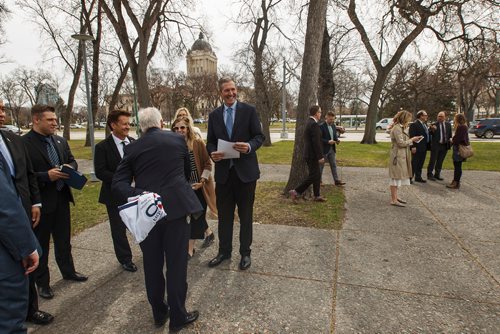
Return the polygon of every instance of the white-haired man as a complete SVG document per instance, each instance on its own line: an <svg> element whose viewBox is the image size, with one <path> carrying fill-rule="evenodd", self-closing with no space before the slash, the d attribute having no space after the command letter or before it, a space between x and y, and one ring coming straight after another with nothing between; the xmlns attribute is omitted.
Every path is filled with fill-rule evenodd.
<svg viewBox="0 0 500 334"><path fill-rule="evenodd" d="M148 300L152 307L154 322L157 327L163 326L170 315L169 327L173 331L179 330L196 320L199 315L198 311L187 312L185 305L187 290L187 253L190 229L186 219L188 215L201 213L203 209L197 197L186 180L190 170L189 154L185 140L181 135L172 132L162 131L162 120L160 112L155 108L146 108L139 111L139 123L143 134L141 138L124 147L124 155L114 175L111 188L115 196L125 202L126 198L148 192L154 192L161 196L167 216L156 224L145 240L140 243L143 256L145 279ZM165 301L165 277L163 269L165 262L167 267L166 286L167 290L167 305ZM135 187L130 186L134 179Z"/></svg>

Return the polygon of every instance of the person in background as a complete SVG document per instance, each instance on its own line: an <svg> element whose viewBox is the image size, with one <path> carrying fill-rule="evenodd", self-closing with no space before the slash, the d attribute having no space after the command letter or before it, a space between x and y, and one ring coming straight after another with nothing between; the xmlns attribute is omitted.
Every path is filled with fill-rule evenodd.
<svg viewBox="0 0 500 334"><path fill-rule="evenodd" d="M184 116L182 116L173 121L172 128L173 131L184 136L189 150L190 168L189 182L192 188L195 192L203 208L203 214L196 218L192 217L190 222L191 230L191 235L189 243L188 252L190 258L194 255L195 251L194 247L196 239L204 239L203 247L209 246L214 240L214 233L210 230L206 218L207 205L213 213L217 214L216 204L215 189L213 179L211 175L212 169L212 162L209 156L203 141L195 136L190 119Z"/></svg>
<svg viewBox="0 0 500 334"><path fill-rule="evenodd" d="M417 119L409 126L409 137L421 136L424 138L417 142L413 142L411 146L412 160L411 159L412 167L412 174L414 177L415 182L425 183L427 181L422 178L422 170L430 143L430 137L427 125L426 124L428 117L426 110L419 110L416 115Z"/></svg>
<svg viewBox="0 0 500 334"><path fill-rule="evenodd" d="M389 164L389 169L391 201L390 204L394 206L404 207L407 202L398 196L398 189L403 185L410 185L410 180L412 173L412 169L410 147L411 145L422 138L422 136L415 136L410 138L408 132L408 125L412 119L412 114L405 110L398 112L394 119L394 124L391 130L390 136L391 138L391 148Z"/></svg>
<svg viewBox="0 0 500 334"><path fill-rule="evenodd" d="M12 176L17 193L20 198L26 213L31 220L32 229L39 224L41 212L41 198L36 177L26 149L21 137L9 131L0 131L0 151L6 160L11 162L12 170ZM26 320L35 324L44 325L51 323L54 318L50 313L39 310L38 295L36 287L34 273L29 274L29 297L28 310ZM0 128L3 127L5 120L4 102L0 100Z"/></svg>
<svg viewBox="0 0 500 334"><path fill-rule="evenodd" d="M437 116L437 121L431 125L429 129L431 134L431 151L430 158L427 169L427 179L432 181L439 180L444 180L441 176L442 165L447 153L451 146L452 127L450 123L446 121L446 115L444 111L440 111Z"/></svg>
<svg viewBox="0 0 500 334"><path fill-rule="evenodd" d="M469 145L470 143L469 139L468 132L467 122L464 114L461 113L457 113L454 118L454 128L455 132L453 138L452 137L453 153L454 177L452 182L446 186L447 188L454 189L460 189L460 182L462 174L462 163L467 160L463 158L459 155L459 145Z"/></svg>
<svg viewBox="0 0 500 334"><path fill-rule="evenodd" d="M119 204L111 192L111 185L114 173L124 155L124 147L129 144L134 140L132 137L128 136L130 128L130 111L115 110L108 113L107 124L112 133L104 140L98 143L95 147L94 167L96 175L102 182L99 198L99 202L106 205L108 215L115 254L119 262L124 270L131 272L137 271L137 267L132 261L132 253L126 233L127 229L120 216L117 208Z"/></svg>
<svg viewBox="0 0 500 334"><path fill-rule="evenodd" d="M174 120L180 117L187 117L189 120L191 124L193 124L192 128L194 133L199 139L203 139L202 133L200 129L199 128L194 126L194 121L188 109L184 107L178 108L174 116Z"/></svg>
<svg viewBox="0 0 500 334"><path fill-rule="evenodd" d="M337 169L336 156L336 145L340 144L340 141L337 135L336 127L334 122L335 120L335 113L331 111L328 111L325 117L325 122L320 125L321 133L321 138L325 162L328 161L331 170L335 185L340 186L345 185L345 182L341 181L338 175ZM321 176L324 168L324 164L320 164L320 174Z"/></svg>
<svg viewBox="0 0 500 334"><path fill-rule="evenodd" d="M39 296L48 299L54 298L54 294L50 286L50 274L48 266L48 258L51 234L53 238L56 262L64 279L79 282L86 281L88 277L76 272L72 254L71 239L71 220L69 203L74 201L71 189L62 181L70 176L65 173L61 172L59 167L65 165L77 170L78 165L65 138L55 135L57 124L57 117L53 106L43 105L34 105L31 110L31 114L33 123L32 130L22 137L25 144L35 172L41 194L42 202L41 217L39 225L33 230L42 248L43 253L40 259L40 264L35 273Z"/></svg>
<svg viewBox="0 0 500 334"><path fill-rule="evenodd" d="M324 197L320 196L320 188L321 176L320 165L324 164L325 158L324 160L321 138L321 131L318 122L321 116L321 108L315 104L309 111L309 119L308 119L305 127L303 140L305 145L304 152L306 162L308 167L309 175L298 187L289 191L289 195L295 204L297 197L301 195L310 185L313 185L313 193L314 197L313 200L319 202L323 202L327 201Z"/></svg>

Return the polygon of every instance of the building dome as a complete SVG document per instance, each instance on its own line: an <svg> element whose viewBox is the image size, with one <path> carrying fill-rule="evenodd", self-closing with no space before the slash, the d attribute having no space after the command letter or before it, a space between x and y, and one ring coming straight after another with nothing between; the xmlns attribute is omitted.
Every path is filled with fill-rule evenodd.
<svg viewBox="0 0 500 334"><path fill-rule="evenodd" d="M191 51L212 51L212 49L210 45L204 38L204 36L202 32L200 32L199 37L193 44L191 48Z"/></svg>

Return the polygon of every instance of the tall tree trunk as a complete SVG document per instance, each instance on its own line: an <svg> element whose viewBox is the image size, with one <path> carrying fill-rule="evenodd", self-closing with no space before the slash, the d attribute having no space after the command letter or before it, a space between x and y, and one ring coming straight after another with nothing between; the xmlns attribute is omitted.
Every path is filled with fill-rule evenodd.
<svg viewBox="0 0 500 334"><path fill-rule="evenodd" d="M269 98L267 92L267 86L265 82L264 77L262 61L262 56L256 52L255 57L254 83L255 87L256 97L256 108L259 115L265 137L264 146L271 146L270 131L270 121L271 111Z"/></svg>
<svg viewBox="0 0 500 334"><path fill-rule="evenodd" d="M381 72L377 73L375 84L374 84L370 98L366 120L364 136L361 142L363 144L375 144L377 143L375 138L376 132L377 113L378 109L378 103L388 74L385 70L381 70Z"/></svg>
<svg viewBox="0 0 500 334"><path fill-rule="evenodd" d="M79 82L83 65L83 47L85 47L84 43L80 41L78 48L78 59L75 67L75 71L73 74L73 78L68 95L68 100L66 108L63 117L63 126L64 124L63 136L66 140L70 140L70 130L71 116L73 111L75 94L78 87Z"/></svg>
<svg viewBox="0 0 500 334"><path fill-rule="evenodd" d="M333 107L333 101L335 93L335 86L333 78L333 67L331 63L330 56L330 49L329 47L331 39L329 35L327 26L325 24L321 54L319 74L318 97L318 103L321 108L323 117L328 111L332 111Z"/></svg>
<svg viewBox="0 0 500 334"><path fill-rule="evenodd" d="M304 133L305 124L309 114L309 108L316 103L318 81L322 43L324 28L326 24L326 18L327 0L311 0L309 3L303 61L297 111L297 119L295 135L294 149L290 175L285 189L285 193L289 190L295 188L305 177L307 173L304 157L304 141L302 140Z"/></svg>

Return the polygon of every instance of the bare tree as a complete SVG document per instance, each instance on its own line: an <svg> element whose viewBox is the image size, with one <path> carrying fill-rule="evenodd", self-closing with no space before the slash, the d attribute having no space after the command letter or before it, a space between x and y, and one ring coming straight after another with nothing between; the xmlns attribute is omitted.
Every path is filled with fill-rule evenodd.
<svg viewBox="0 0 500 334"><path fill-rule="evenodd" d="M349 17L358 32L372 62L377 74L370 99L364 136L362 142L369 144L376 143L375 136L375 126L379 99L388 75L402 57L406 50L425 29L429 29L441 41L446 43L460 39L468 42L471 39L484 40L486 31L491 31L494 26L494 13L497 8L494 0L447 0L428 2L416 0L394 1L384 1L381 6L388 5L381 10L379 20L381 28L377 36L371 35L359 18L356 4L362 1L349 0L347 10ZM378 51L374 44L377 40L380 45ZM391 46L395 48L391 55L388 50Z"/></svg>
<svg viewBox="0 0 500 334"><path fill-rule="evenodd" d="M335 94L335 84L333 76L334 72L332 64L330 58L330 44L331 38L328 31L328 28L325 23L325 30L324 28L322 47L320 63L319 75L318 92L318 103L321 108L323 117L328 111L331 111L333 107L333 102Z"/></svg>
<svg viewBox="0 0 500 334"><path fill-rule="evenodd" d="M23 89L19 84L13 72L12 74L5 78L0 81L0 94L4 99L4 103L6 107L11 113L12 119L12 123L20 127L20 122L19 118L20 112L24 104L28 102L28 97Z"/></svg>
<svg viewBox="0 0 500 334"><path fill-rule="evenodd" d="M300 139L304 136L305 123L308 117L308 113L310 106L317 103L317 89L323 34L326 23L327 0L311 0L308 7L307 24L304 47L300 87L297 107L298 111L295 135L294 149L291 169L285 192L297 186L306 175L306 165L304 159L304 141Z"/></svg>
<svg viewBox="0 0 500 334"><path fill-rule="evenodd" d="M49 72L42 69L32 70L25 68L17 68L14 72L14 76L16 80L19 85L24 91L28 98L31 105L32 106L37 103L38 98L40 93L39 89L45 84L47 84L55 88L58 86L58 85L55 79Z"/></svg>

